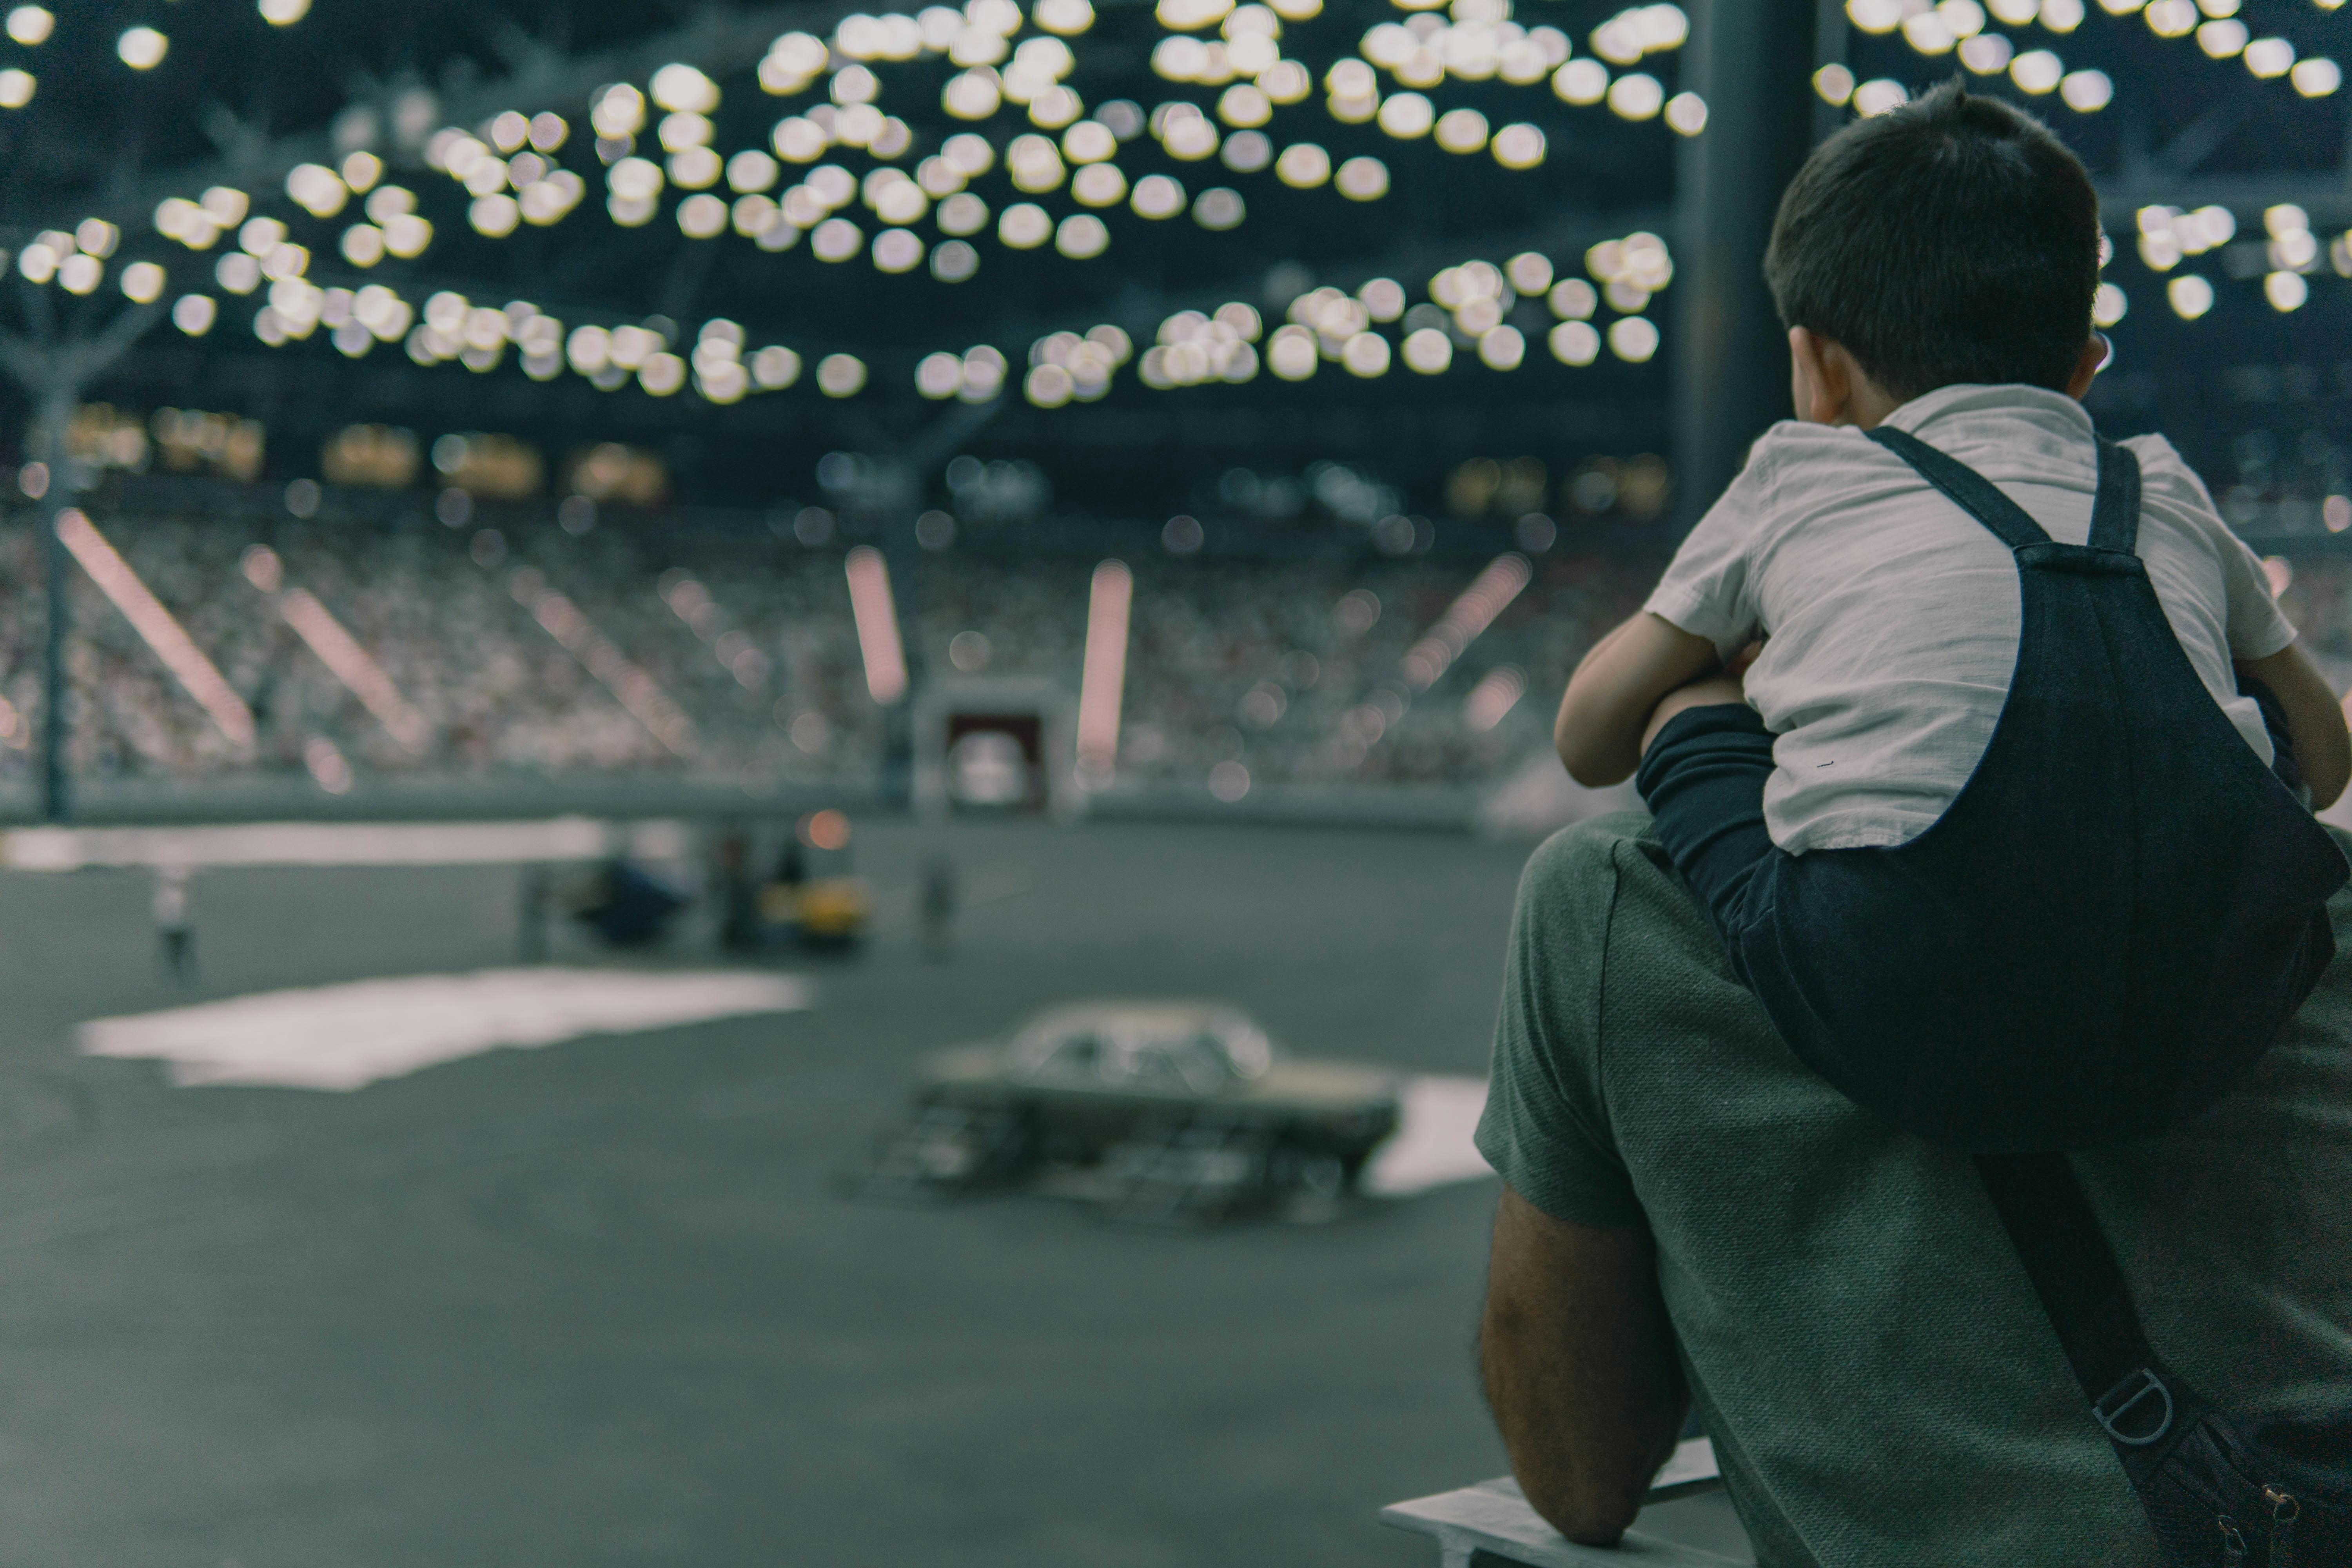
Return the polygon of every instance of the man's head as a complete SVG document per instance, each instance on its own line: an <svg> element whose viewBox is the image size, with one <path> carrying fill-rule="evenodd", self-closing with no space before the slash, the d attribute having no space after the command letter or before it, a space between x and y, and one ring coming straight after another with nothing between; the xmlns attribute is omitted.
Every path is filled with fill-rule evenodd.
<svg viewBox="0 0 2352 1568"><path fill-rule="evenodd" d="M1947 384L2021 383L2068 392L2081 380L2099 269L2101 234L2097 195L2082 163L2037 120L1994 99L1969 95L1956 79L1897 110L1851 124L1814 151L1782 197L1764 267L1784 324L1841 347L1869 381L1897 404ZM1801 389L1805 348L1799 342Z"/></svg>

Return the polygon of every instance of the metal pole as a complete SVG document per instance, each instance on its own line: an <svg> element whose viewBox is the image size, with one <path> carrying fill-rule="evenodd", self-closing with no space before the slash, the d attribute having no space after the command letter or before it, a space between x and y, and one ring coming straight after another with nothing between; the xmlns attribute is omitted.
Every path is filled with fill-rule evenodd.
<svg viewBox="0 0 2352 1568"><path fill-rule="evenodd" d="M57 377L39 388L29 450L47 469L47 485L37 501L44 549L47 618L44 671L43 800L45 820L62 823L71 817L69 757L70 726L67 651L70 634L69 565L57 523L70 497L66 436L76 406L76 387L66 379Z"/></svg>
<svg viewBox="0 0 2352 1568"><path fill-rule="evenodd" d="M1789 416L1788 351L1760 267L1780 194L1812 145L1817 0L1695 0L1685 78L1710 108L1706 130L1677 150L1677 382L1675 388L1676 522L1687 529L1736 476L1750 443L1773 421Z"/></svg>
<svg viewBox="0 0 2352 1568"><path fill-rule="evenodd" d="M1817 0L1816 9L1813 65L1816 71L1830 64L1849 65L1849 21L1841 0ZM1846 107L1822 100L1816 92L1812 100L1812 140L1816 145L1846 124L1849 117Z"/></svg>
<svg viewBox="0 0 2352 1568"><path fill-rule="evenodd" d="M882 462L864 505L882 523L881 551L888 569L908 676L907 695L886 716L882 795L887 802L902 807L913 804L916 766L915 704L926 673L920 632L923 565L918 527L928 480L1001 410L1003 398L985 404L953 406Z"/></svg>

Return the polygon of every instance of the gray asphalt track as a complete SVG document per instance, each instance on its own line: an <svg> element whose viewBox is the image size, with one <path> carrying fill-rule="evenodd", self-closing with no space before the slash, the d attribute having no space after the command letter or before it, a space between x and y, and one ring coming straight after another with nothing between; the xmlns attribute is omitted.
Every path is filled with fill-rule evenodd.
<svg viewBox="0 0 2352 1568"><path fill-rule="evenodd" d="M1127 1231L1047 1199L908 1211L845 1202L831 1184L890 1110L914 1056L1072 994L1213 994L1248 1006L1295 1048L1447 1072L1483 1071L1513 884L1526 848L1442 836L976 824L933 834L891 822L860 826L862 868L883 892L886 932L862 963L821 966L815 1011L480 1056L352 1093L170 1087L152 1065L74 1058L74 1023L185 999L157 973L142 875L0 876L0 1563L89 1568L457 1568L600 1564L1344 1565L1423 1563L1428 1547L1370 1522L1380 1503L1498 1473L1503 1465L1469 1379L1469 1342L1493 1184L1458 1185L1328 1227L1245 1226L1202 1236ZM512 963L514 874L508 870L211 871L197 882L203 994ZM903 919L919 856L944 843L971 899L951 963L922 963ZM712 963L691 941L650 963Z"/></svg>

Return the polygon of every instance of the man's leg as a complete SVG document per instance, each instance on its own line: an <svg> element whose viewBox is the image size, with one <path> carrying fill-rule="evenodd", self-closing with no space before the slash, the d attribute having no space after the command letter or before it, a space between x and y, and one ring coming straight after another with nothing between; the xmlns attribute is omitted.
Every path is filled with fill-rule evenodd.
<svg viewBox="0 0 2352 1568"><path fill-rule="evenodd" d="M1654 816L1655 835L1677 869L1702 900L1719 934L1745 924L1736 916L1757 868L1774 851L1761 809L1763 789L1772 772L1772 735L1728 681L1714 681L1679 691L1661 710L1636 776L1636 785Z"/></svg>

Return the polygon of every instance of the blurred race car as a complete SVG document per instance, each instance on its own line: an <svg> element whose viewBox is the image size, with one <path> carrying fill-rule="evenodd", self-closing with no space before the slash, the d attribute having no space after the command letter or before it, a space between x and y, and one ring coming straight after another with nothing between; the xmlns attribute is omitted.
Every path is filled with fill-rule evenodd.
<svg viewBox="0 0 2352 1568"><path fill-rule="evenodd" d="M773 877L759 891L756 907L761 923L776 938L815 948L855 949L864 942L871 920L873 900L866 881L855 874L850 849L851 826L848 818L839 811L827 808L806 816L785 843Z"/></svg>
<svg viewBox="0 0 2352 1568"><path fill-rule="evenodd" d="M760 915L770 928L809 946L852 948L864 940L871 913L871 896L862 879L853 876L835 876L793 884L772 882L761 889L759 903Z"/></svg>
<svg viewBox="0 0 2352 1568"><path fill-rule="evenodd" d="M1034 1016L1005 1039L940 1051L921 1065L912 1119L879 1147L866 1187L894 1195L936 1195L1024 1181L1050 1171L1089 1173L1095 1180L1079 1186L1129 1218L1209 1219L1294 1196L1335 1201L1350 1192L1373 1149L1397 1127L1399 1076L1384 1068L1282 1056L1263 1028L1237 1009L1207 1002L1098 1000L1056 1006Z"/></svg>

